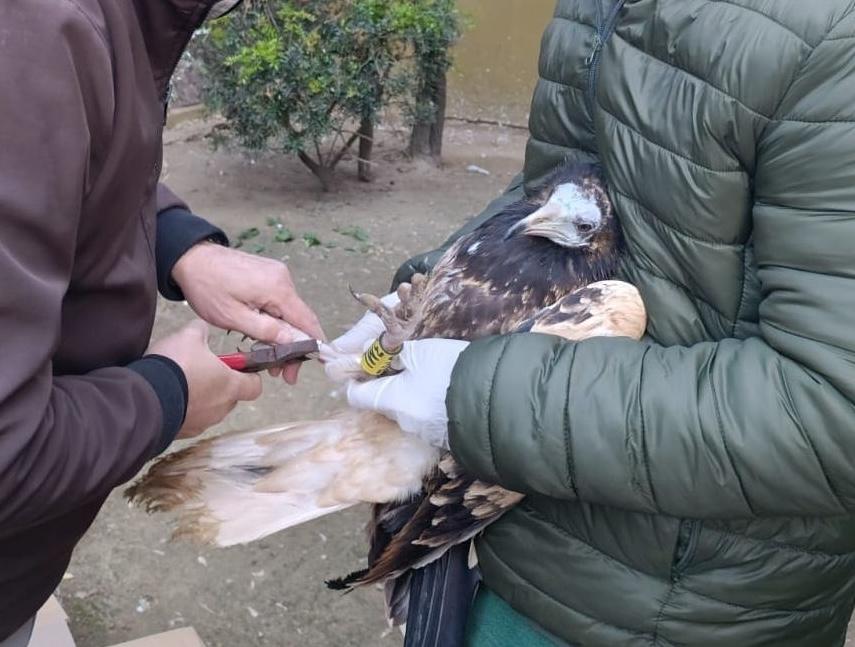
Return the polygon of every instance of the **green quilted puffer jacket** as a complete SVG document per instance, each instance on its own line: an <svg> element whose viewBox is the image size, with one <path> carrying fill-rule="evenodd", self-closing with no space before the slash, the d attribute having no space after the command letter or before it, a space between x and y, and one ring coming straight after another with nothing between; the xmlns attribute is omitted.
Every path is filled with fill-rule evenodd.
<svg viewBox="0 0 855 647"><path fill-rule="evenodd" d="M543 38L523 179L464 230L470 229L531 188L565 157L602 160L628 243L622 277L639 287L649 310L648 341L605 339L573 343L532 333L473 342L457 364L448 397L452 451L477 476L528 495L523 504L488 529L477 547L486 584L515 609L571 645L842 646L855 594L855 0L561 0ZM396 279L430 268L441 249L406 263Z"/></svg>

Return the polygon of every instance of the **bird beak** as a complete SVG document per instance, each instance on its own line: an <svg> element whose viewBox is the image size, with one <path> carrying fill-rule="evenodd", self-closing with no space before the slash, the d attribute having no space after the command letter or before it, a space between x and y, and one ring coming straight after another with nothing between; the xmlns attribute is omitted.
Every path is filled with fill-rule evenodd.
<svg viewBox="0 0 855 647"><path fill-rule="evenodd" d="M519 221L512 227L508 231L505 235L505 240L509 239L520 231L526 235L537 236L545 236L547 232L555 230L555 223L560 222L562 215L562 208L559 204L552 202L548 202L536 211Z"/></svg>

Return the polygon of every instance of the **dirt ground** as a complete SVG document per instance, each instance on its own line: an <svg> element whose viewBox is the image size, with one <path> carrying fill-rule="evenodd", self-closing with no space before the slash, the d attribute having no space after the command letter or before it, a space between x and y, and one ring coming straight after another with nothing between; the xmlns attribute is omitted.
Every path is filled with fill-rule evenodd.
<svg viewBox="0 0 855 647"><path fill-rule="evenodd" d="M330 337L339 333L361 313L347 292L347 284L383 295L395 268L409 256L433 247L501 191L522 165L525 132L497 127L450 124L447 135L445 168L412 163L398 154L405 144L402 134L386 131L379 137L375 183L368 185L356 182L352 161L343 162L337 191L322 195L314 179L299 163L285 156L265 155L253 159L237 151L213 151L206 137L211 124L188 122L166 132L165 180L199 212L234 236L255 227L260 233L244 242L243 248L287 261L306 300L316 309ZM181 626L193 625L209 647L256 647L401 645L399 633L389 631L383 622L381 592L369 589L345 596L326 590L323 579L353 571L364 563L366 509L351 510L278 534L249 546L222 550L169 541L171 519L130 509L117 491L79 547L59 592L79 647L101 647ZM266 378L265 393L259 402L243 406L213 433L324 415L341 407L317 366L307 365L297 388ZM155 337L174 330L193 316L185 304L161 303ZM267 223L279 220L296 238L288 244L274 241L276 228ZM217 351L233 350L239 339L218 334L213 341ZM302 236L312 234L321 244L309 247ZM473 164L490 173L467 170Z"/></svg>

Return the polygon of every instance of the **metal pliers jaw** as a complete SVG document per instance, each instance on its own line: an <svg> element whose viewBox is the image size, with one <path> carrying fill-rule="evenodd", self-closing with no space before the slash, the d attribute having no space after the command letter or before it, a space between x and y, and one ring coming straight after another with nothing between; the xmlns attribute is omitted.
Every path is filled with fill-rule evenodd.
<svg viewBox="0 0 855 647"><path fill-rule="evenodd" d="M319 354L319 344L317 340L306 340L283 344L269 344L258 342L252 346L250 351L236 353L220 356L219 359L234 370L247 373L263 371L284 366L285 364L296 361L304 361L317 358Z"/></svg>

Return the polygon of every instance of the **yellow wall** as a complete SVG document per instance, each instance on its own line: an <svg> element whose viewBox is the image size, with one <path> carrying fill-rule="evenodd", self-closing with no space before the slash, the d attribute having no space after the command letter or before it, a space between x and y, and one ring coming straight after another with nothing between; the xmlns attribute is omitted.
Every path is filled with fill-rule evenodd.
<svg viewBox="0 0 855 647"><path fill-rule="evenodd" d="M553 13L556 0L459 0L459 7L468 17L470 24L455 51L455 65L450 74L449 115L491 119L526 125L533 86L536 78L538 51L543 30Z"/></svg>

